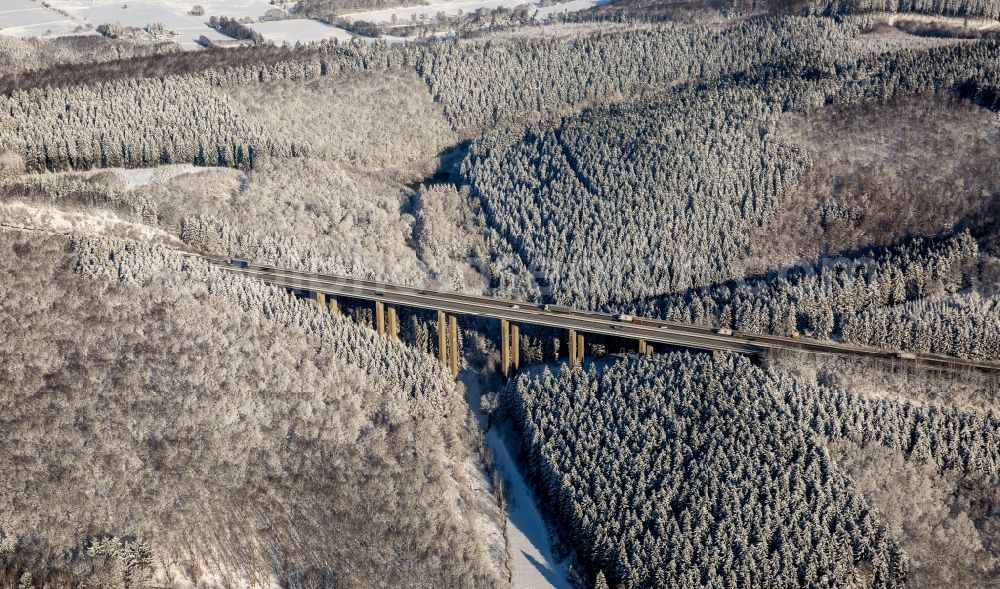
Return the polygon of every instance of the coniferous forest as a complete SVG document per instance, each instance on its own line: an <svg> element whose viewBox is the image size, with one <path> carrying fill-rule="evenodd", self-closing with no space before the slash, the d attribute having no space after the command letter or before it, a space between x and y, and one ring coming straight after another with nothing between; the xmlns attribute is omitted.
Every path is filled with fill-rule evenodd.
<svg viewBox="0 0 1000 589"><path fill-rule="evenodd" d="M940 2L725 2L483 3L457 13L447 3L370 0L272 1L257 18L226 1L184 8L182 16L218 37L186 45L171 23L91 23L66 36L22 27L0 12L0 589L113 588L127 589L420 587L697 588L984 588L1000 586L1000 128L1000 4L991 0ZM388 329L371 299L343 295L332 301L223 270L203 255L403 286L501 300L506 312L531 313L508 343L492 311L457 312L453 337L432 307L392 304ZM655 329L661 320L716 341L754 344L748 354L633 338L622 327ZM602 323L600 333L553 327L565 315ZM36 9L71 21L82 8L51 0ZM519 361L506 378L502 363L512 348ZM307 24L337 33L306 39ZM459 356L455 375L440 354Z"/></svg>

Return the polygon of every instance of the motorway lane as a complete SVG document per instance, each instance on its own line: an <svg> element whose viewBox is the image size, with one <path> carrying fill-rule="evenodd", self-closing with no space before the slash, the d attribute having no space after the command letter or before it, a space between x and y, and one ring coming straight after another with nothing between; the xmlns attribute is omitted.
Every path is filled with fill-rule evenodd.
<svg viewBox="0 0 1000 589"><path fill-rule="evenodd" d="M444 293L418 292L410 287L396 287L392 285L364 286L353 280L341 281L337 277L307 278L300 275L292 276L279 271L261 271L254 268L228 269L233 272L260 279L281 287L323 292L327 294L383 301L390 304L500 319L507 319L513 322L563 329L574 329L580 332L633 339L644 339L648 342L710 350L730 351L747 354L761 354L765 349L739 340L717 335L707 330L703 333L693 333L661 327L616 321L611 315L578 315L574 313L544 311L532 303L501 302L483 297L462 297L457 300Z"/></svg>
<svg viewBox="0 0 1000 589"><path fill-rule="evenodd" d="M297 271L252 264L242 267L232 266L225 258L205 258L228 271L253 277L278 286L370 300L380 300L387 303L433 310L510 320L516 322L631 339L644 339L648 342L713 351L726 351L756 355L762 354L768 350L791 350L823 354L848 355L894 362L906 362L932 368L971 368L1000 373L1000 364L918 353L915 358L901 358L894 352L839 343L736 332L731 335L720 335L712 329L645 318L640 318L641 323L618 321L614 315L571 309L559 306L552 310L543 310L538 304L404 286L367 280Z"/></svg>

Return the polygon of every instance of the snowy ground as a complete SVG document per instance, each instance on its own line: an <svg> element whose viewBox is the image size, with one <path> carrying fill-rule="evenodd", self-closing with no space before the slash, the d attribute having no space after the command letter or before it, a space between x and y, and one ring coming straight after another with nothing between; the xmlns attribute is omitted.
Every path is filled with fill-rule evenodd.
<svg viewBox="0 0 1000 589"><path fill-rule="evenodd" d="M566 13L570 13L585 10L608 3L611 0L570 0L570 1L539 8L535 14L535 20L543 20L552 15Z"/></svg>
<svg viewBox="0 0 1000 589"><path fill-rule="evenodd" d="M973 30L981 31L990 31L1000 29L1000 21L982 18L953 17L937 15L927 15L916 13L896 13L885 12L881 13L872 13L871 18L877 21L881 20L893 26L897 21L904 21L919 22L931 24L936 23L954 26L959 26Z"/></svg>
<svg viewBox="0 0 1000 589"><path fill-rule="evenodd" d="M289 20L253 23L248 26L262 35L264 39L277 45L288 44L315 42L331 39L336 39L342 42L351 40L352 36L348 31L308 19L292 19Z"/></svg>
<svg viewBox="0 0 1000 589"><path fill-rule="evenodd" d="M548 536L548 532L534 499L516 466L497 430L493 428L486 436L487 442L494 452L495 468L507 482L508 519L507 530L510 556L511 586L521 589L540 589L544 588L573 589L566 577L565 567L554 558Z"/></svg>
<svg viewBox="0 0 1000 589"><path fill-rule="evenodd" d="M152 23L159 23L176 34L170 39L189 50L198 49L197 38L204 36L213 41L224 41L230 39L208 26L207 21L213 16L259 20L269 10L277 8L267 0L48 0L49 7L45 7L37 0L0 0L0 35L23 37L46 37L73 34L95 34L94 29L103 24L118 24L122 26L143 28ZM430 22L440 13L452 16L473 12L479 9L513 8L522 5L533 7L535 19L543 20L554 14L584 10L603 4L610 0L574 0L539 8L539 0L436 0L426 4L348 14L343 16L348 20L390 24L394 20L401 25L413 22ZM345 30L307 19L294 19L285 21L258 22L250 26L274 44L323 41L327 39L350 40L353 36ZM195 4L204 8L204 15L196 16L190 13ZM386 36L387 42L406 42L411 39Z"/></svg>
<svg viewBox="0 0 1000 589"><path fill-rule="evenodd" d="M360 12L341 15L348 21L362 21L385 24L392 23L394 14L398 24L407 24L414 16L418 21L431 19L439 12L452 16L462 13L470 13L480 8L493 9L502 7L509 8L528 3L523 0L442 0L426 4Z"/></svg>
<svg viewBox="0 0 1000 589"><path fill-rule="evenodd" d="M554 558L547 528L531 492L521 475L497 428L493 427L486 435L486 442L494 454L494 467L505 481L507 502L507 532L511 586L518 589L573 589L566 576L566 567ZM468 400L474 412L482 418L479 401L484 388L481 375L465 369L460 376L466 387ZM481 423L485 430L485 419L481 419Z"/></svg>
<svg viewBox="0 0 1000 589"><path fill-rule="evenodd" d="M538 9L538 0L527 1L523 0L437 0L427 4L361 12L342 15L345 19L353 21L364 21L384 24L393 23L393 15L399 25L411 22L414 17L419 21L432 20L439 12L452 16L474 12L479 9L493 10L499 8L512 8L525 4L537 8L536 18L540 20L552 14L585 10L605 3L610 0L575 0Z"/></svg>
<svg viewBox="0 0 1000 589"><path fill-rule="evenodd" d="M71 18L43 6L35 0L0 0L0 34L9 36L24 37L58 36L73 33L81 24Z"/></svg>
<svg viewBox="0 0 1000 589"><path fill-rule="evenodd" d="M190 248L177 238L159 229L122 219L112 212L93 213L61 210L57 208L32 203L13 202L0 204L0 228L49 233L116 237L161 244L174 249L186 251Z"/></svg>
<svg viewBox="0 0 1000 589"><path fill-rule="evenodd" d="M151 23L160 23L177 34L172 39L186 49L197 48L196 40L203 35L212 40L224 40L229 38L208 27L207 22L211 16L225 16L233 18L260 18L269 10L275 8L266 0L47 0L53 10L48 10L54 24L49 27L55 35L64 34L80 26L95 28L102 24L118 24L131 27L144 27ZM10 32L5 25L8 17L4 10L6 6L28 4L46 10L32 0L0 0L0 33L21 36L40 36L45 34L44 28L49 25L34 24L27 28L15 28ZM190 15L190 11L196 5L202 6L206 13L201 16ZM35 20L40 20L42 15L34 15ZM70 16L65 16L55 11L62 11ZM61 32L57 32L57 27L62 27Z"/></svg>
<svg viewBox="0 0 1000 589"><path fill-rule="evenodd" d="M195 166L191 164L171 164L154 167L124 169L126 168L105 168L93 171L93 174L111 171L117 174L129 189L147 186L157 183L162 183L182 174L194 174L213 171L217 168Z"/></svg>

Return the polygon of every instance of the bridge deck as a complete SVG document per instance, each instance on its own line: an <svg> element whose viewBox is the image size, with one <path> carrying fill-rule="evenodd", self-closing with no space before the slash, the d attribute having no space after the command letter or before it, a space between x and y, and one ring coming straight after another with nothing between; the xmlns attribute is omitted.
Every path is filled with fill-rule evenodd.
<svg viewBox="0 0 1000 589"><path fill-rule="evenodd" d="M832 342L736 332L731 335L722 335L708 328L638 317L636 322L619 321L612 315L562 307L546 310L534 303L447 292L332 275L305 272L254 264L238 267L220 258L206 258L211 262L228 271L256 278L276 286L424 309L445 311L449 313L488 317L518 323L564 329L702 350L735 352L743 354L760 355L769 350L786 350L824 354L845 355L921 365L930 368L967 368L1000 373L1000 364L920 353L913 358L900 357L896 352Z"/></svg>

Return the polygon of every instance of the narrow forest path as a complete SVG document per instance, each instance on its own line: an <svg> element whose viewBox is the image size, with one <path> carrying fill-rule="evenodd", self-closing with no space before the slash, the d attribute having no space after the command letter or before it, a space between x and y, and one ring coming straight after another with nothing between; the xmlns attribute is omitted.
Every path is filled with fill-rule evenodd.
<svg viewBox="0 0 1000 589"><path fill-rule="evenodd" d="M566 567L555 559L546 525L539 511L534 496L524 480L498 429L492 428L486 433L485 440L494 455L494 467L506 483L507 515L506 530L510 560L511 586L515 589L574 589L566 576ZM459 376L466 388L466 397L482 428L486 430L487 420L481 409L480 398L484 392L489 392L488 377L472 370L464 370Z"/></svg>

